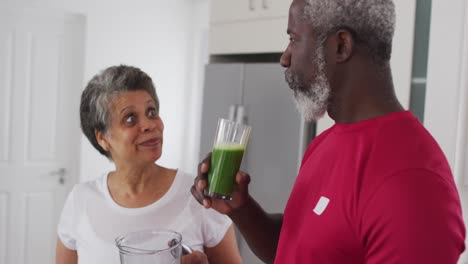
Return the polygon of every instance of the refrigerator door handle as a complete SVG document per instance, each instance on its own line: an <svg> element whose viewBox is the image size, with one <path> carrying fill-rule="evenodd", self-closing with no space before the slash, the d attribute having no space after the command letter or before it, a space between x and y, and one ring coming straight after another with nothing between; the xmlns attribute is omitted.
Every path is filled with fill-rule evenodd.
<svg viewBox="0 0 468 264"><path fill-rule="evenodd" d="M242 105L230 105L229 108L228 119L232 121L234 121L241 124L246 124L246 120L245 107Z"/></svg>
<svg viewBox="0 0 468 264"><path fill-rule="evenodd" d="M246 121L245 107L242 105L237 105L236 114L235 120L237 123L246 124L247 119Z"/></svg>
<svg viewBox="0 0 468 264"><path fill-rule="evenodd" d="M249 9L250 11L254 11L255 9L255 0L249 0Z"/></svg>
<svg viewBox="0 0 468 264"><path fill-rule="evenodd" d="M230 105L229 107L228 118L229 120L233 121L237 120L234 118L236 118L237 106L235 105Z"/></svg>

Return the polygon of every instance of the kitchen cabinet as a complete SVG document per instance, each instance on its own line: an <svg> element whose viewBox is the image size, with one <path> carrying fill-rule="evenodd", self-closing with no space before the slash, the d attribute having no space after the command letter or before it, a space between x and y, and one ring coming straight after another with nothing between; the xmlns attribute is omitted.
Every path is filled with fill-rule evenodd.
<svg viewBox="0 0 468 264"><path fill-rule="evenodd" d="M226 54L273 53L281 52L286 48L288 41L288 37L286 33L289 6L292 1L288 0L212 0L211 9L209 47L209 51L211 55Z"/></svg>
<svg viewBox="0 0 468 264"><path fill-rule="evenodd" d="M287 17L289 8L291 1L279 0L213 0L211 6L212 10L211 17L211 23L215 24L226 23L233 23L242 21L281 18Z"/></svg>

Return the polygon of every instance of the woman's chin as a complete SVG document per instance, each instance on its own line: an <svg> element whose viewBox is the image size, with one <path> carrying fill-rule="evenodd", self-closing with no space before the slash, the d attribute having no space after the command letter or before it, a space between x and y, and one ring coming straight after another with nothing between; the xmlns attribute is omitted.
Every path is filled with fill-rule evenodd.
<svg viewBox="0 0 468 264"><path fill-rule="evenodd" d="M157 161L161 156L161 151L157 151L157 152L152 153L147 156L148 157L144 159L147 160L149 161L147 162L153 162L153 163Z"/></svg>

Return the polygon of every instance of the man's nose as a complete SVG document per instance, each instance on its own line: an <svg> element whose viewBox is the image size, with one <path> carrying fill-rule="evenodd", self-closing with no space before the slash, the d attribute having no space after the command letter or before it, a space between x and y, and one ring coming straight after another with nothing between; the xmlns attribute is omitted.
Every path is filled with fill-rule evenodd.
<svg viewBox="0 0 468 264"><path fill-rule="evenodd" d="M289 46L283 53L280 58L280 63L283 67L288 68L290 65L290 60L291 56L289 50Z"/></svg>

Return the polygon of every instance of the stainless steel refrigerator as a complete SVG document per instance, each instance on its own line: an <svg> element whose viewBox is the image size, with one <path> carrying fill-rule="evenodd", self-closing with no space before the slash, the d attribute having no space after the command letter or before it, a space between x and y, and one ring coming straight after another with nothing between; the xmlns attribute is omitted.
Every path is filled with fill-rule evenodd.
<svg viewBox="0 0 468 264"><path fill-rule="evenodd" d="M295 180L303 153L313 134L313 124L303 122L295 107L291 91L284 80L284 71L278 63L216 63L206 65L202 112L202 118L200 152L200 161L212 148L218 117L228 118L249 124L252 128L252 133L242 163L242 169L250 174L251 180L249 187L249 192L267 212L274 213L283 211ZM247 244L238 232L239 247L245 263L249 264L262 263L250 250Z"/></svg>

